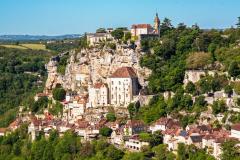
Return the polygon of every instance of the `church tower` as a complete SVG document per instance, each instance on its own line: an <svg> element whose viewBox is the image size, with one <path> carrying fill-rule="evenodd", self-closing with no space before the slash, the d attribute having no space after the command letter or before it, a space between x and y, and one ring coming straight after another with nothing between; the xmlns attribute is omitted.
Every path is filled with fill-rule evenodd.
<svg viewBox="0 0 240 160"><path fill-rule="evenodd" d="M159 34L160 36L160 20L158 16L158 13L156 13L156 16L154 20L154 27L155 33Z"/></svg>

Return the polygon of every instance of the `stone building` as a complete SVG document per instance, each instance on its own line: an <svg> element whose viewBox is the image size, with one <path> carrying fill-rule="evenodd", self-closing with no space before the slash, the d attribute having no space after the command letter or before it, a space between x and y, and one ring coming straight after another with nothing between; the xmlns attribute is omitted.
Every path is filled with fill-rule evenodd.
<svg viewBox="0 0 240 160"><path fill-rule="evenodd" d="M90 108L90 107L107 106L109 104L108 95L109 97L108 93L108 89L107 84L101 83L96 83L95 85L91 86L89 86L89 99L87 107Z"/></svg>
<svg viewBox="0 0 240 160"><path fill-rule="evenodd" d="M122 67L118 69L108 78L110 97L110 104L116 106L127 106L132 102L133 98L133 96L138 95L139 91L139 87L138 78L136 74L133 69L134 68L128 67Z"/></svg>
<svg viewBox="0 0 240 160"><path fill-rule="evenodd" d="M112 37L110 33L89 33L91 34L87 34L87 40L90 46L93 46L99 44L101 42L109 40L107 39L112 39Z"/></svg>
<svg viewBox="0 0 240 160"><path fill-rule="evenodd" d="M146 37L151 38L151 36L160 35L160 20L157 13L156 12L156 16L154 20L154 27L153 27L149 24L136 24L132 25L131 30L131 35L134 37L139 37L139 38L143 36L141 35L151 35L150 37L148 36Z"/></svg>

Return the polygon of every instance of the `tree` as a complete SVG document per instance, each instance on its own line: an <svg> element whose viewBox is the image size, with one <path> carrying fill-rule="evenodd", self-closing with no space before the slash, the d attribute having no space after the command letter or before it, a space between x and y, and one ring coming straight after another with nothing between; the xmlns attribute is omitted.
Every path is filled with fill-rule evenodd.
<svg viewBox="0 0 240 160"><path fill-rule="evenodd" d="M98 28L96 31L96 33L106 33L106 32L105 28Z"/></svg>
<svg viewBox="0 0 240 160"><path fill-rule="evenodd" d="M123 38L124 34L123 30L121 29L115 29L115 30L111 32L111 34L115 39L119 39L118 40Z"/></svg>
<svg viewBox="0 0 240 160"><path fill-rule="evenodd" d="M111 136L112 130L113 129L106 127L102 127L104 128L101 128L99 132L100 134L101 135L105 137L107 137Z"/></svg>
<svg viewBox="0 0 240 160"><path fill-rule="evenodd" d="M179 143L178 146L177 155L177 159L180 160L186 160L187 159L186 154L187 154L185 144L181 143Z"/></svg>
<svg viewBox="0 0 240 160"><path fill-rule="evenodd" d="M238 21L236 25L238 29L239 27L240 29L240 17L238 17Z"/></svg>
<svg viewBox="0 0 240 160"><path fill-rule="evenodd" d="M155 158L158 160L171 160L175 159L175 155L174 157L170 151L169 152L166 145L165 144L161 144L157 146L152 149L155 155Z"/></svg>
<svg viewBox="0 0 240 160"><path fill-rule="evenodd" d="M224 87L224 92L229 96L231 96L233 93L233 87L230 85L228 85Z"/></svg>
<svg viewBox="0 0 240 160"><path fill-rule="evenodd" d="M144 154L140 152L139 153L135 152L127 152L124 156L122 160L144 160Z"/></svg>
<svg viewBox="0 0 240 160"><path fill-rule="evenodd" d="M229 140L225 142L221 145L222 152L223 151L221 155L221 159L224 160L226 160L235 159L235 158L240 156L239 149L238 151L237 145L236 147L237 142L232 140Z"/></svg>
<svg viewBox="0 0 240 160"><path fill-rule="evenodd" d="M131 38L131 32L126 32L124 36L125 41L126 40L130 40Z"/></svg>
<svg viewBox="0 0 240 160"><path fill-rule="evenodd" d="M161 31L160 29L161 35L163 35L168 31L172 29L173 27L171 23L171 20L167 18L164 18L164 19L161 25L160 24Z"/></svg>
<svg viewBox="0 0 240 160"><path fill-rule="evenodd" d="M34 103L32 107L31 106L31 111L35 113L37 112L41 109L47 108L48 104L48 98L45 96L40 98L35 102Z"/></svg>
<svg viewBox="0 0 240 160"><path fill-rule="evenodd" d="M189 94L195 95L196 93L196 87L193 82L189 81L191 82L188 82L185 88L186 93L191 93Z"/></svg>
<svg viewBox="0 0 240 160"><path fill-rule="evenodd" d="M106 115L107 121L113 122L116 121L116 117L114 113L109 113Z"/></svg>
<svg viewBox="0 0 240 160"><path fill-rule="evenodd" d="M214 101L212 107L213 114L223 113L227 110L225 102L222 100L218 100L220 101Z"/></svg>
<svg viewBox="0 0 240 160"><path fill-rule="evenodd" d="M56 100L61 101L65 99L66 91L64 89L60 87L57 87L53 89L53 98Z"/></svg>
<svg viewBox="0 0 240 160"><path fill-rule="evenodd" d="M228 73L229 71L229 73L232 77L236 77L240 75L240 70L239 63L235 61L232 61L229 66Z"/></svg>

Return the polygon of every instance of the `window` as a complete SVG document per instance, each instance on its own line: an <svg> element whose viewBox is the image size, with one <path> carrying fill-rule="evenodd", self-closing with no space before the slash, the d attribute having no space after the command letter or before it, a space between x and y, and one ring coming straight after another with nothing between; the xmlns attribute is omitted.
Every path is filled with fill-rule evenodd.
<svg viewBox="0 0 240 160"><path fill-rule="evenodd" d="M112 95L112 100L114 97L112 93Z"/></svg>
<svg viewBox="0 0 240 160"><path fill-rule="evenodd" d="M126 97L128 97L128 94L126 94Z"/></svg>
<svg viewBox="0 0 240 160"><path fill-rule="evenodd" d="M119 95L119 99L121 99L121 95Z"/></svg>
<svg viewBox="0 0 240 160"><path fill-rule="evenodd" d="M119 85L121 85L121 82L119 80Z"/></svg>
<svg viewBox="0 0 240 160"><path fill-rule="evenodd" d="M114 84L113 80L112 82L112 86Z"/></svg>

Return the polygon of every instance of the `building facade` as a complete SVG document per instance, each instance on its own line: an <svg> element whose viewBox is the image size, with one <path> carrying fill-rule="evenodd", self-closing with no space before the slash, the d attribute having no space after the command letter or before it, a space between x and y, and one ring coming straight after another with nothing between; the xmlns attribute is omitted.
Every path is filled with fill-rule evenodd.
<svg viewBox="0 0 240 160"><path fill-rule="evenodd" d="M136 74L133 69L134 68L128 67L122 67L118 69L108 78L110 97L110 104L116 106L127 106L132 102L133 98L134 95L138 95L139 91L139 87L138 78Z"/></svg>

